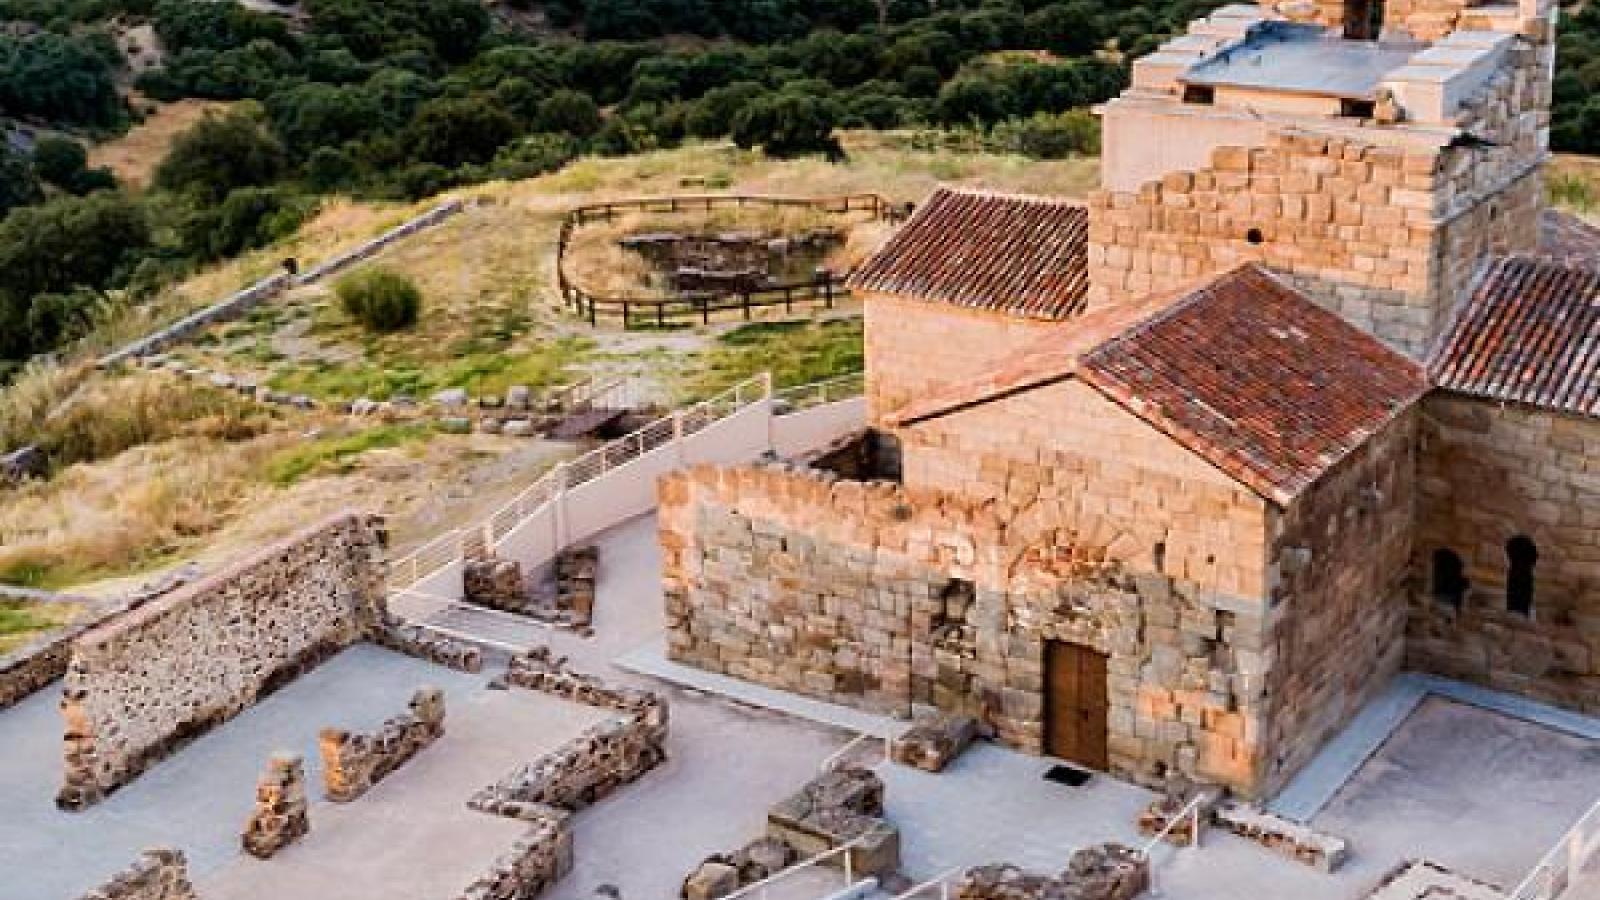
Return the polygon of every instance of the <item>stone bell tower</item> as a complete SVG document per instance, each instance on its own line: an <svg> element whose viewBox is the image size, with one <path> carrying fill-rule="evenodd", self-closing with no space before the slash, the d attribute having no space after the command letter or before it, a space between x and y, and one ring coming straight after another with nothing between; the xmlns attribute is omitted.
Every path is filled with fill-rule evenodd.
<svg viewBox="0 0 1600 900"><path fill-rule="evenodd" d="M1483 5L1464 0L1283 0L1274 4L1225 6L1134 64L1131 88L1101 108L1104 130L1102 188L1090 198L1089 307L1124 302L1253 260L1287 276L1309 296L1408 354L1423 355L1485 255L1532 249L1542 204L1541 167L1547 156L1556 9L1552 0Z"/></svg>

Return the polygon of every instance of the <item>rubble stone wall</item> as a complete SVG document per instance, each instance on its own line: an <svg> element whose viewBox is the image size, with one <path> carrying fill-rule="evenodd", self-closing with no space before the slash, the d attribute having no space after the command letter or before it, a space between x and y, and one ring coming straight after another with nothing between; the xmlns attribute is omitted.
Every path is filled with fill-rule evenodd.
<svg viewBox="0 0 1600 900"><path fill-rule="evenodd" d="M573 863L573 839L564 815L552 811L549 815L540 816L525 835L495 861L490 870L457 896L454 900L533 900L571 871Z"/></svg>
<svg viewBox="0 0 1600 900"><path fill-rule="evenodd" d="M1410 411L1338 465L1275 521L1270 563L1276 576L1269 634L1257 647L1248 645L1249 634L1220 635L1253 690L1257 679L1265 677L1271 712L1266 743L1275 749L1264 777L1269 790L1276 790L1354 715L1402 664L1415 496L1417 415ZM1250 724L1232 713L1216 713L1212 730L1227 733Z"/></svg>
<svg viewBox="0 0 1600 900"><path fill-rule="evenodd" d="M77 635L73 630L62 634L52 635L30 643L0 658L0 711L12 706L65 675L72 657L72 645Z"/></svg>
<svg viewBox="0 0 1600 900"><path fill-rule="evenodd" d="M1480 684L1592 714L1600 714L1600 468L1600 421L1437 392L1423 402L1418 512L1406 661L1410 668ZM1506 610L1507 542L1519 534L1532 539L1537 549L1532 617ZM1441 549L1459 555L1469 587L1459 606L1434 594L1432 555Z"/></svg>
<svg viewBox="0 0 1600 900"><path fill-rule="evenodd" d="M867 362L866 392L869 408L869 422L879 422L882 416L942 386L957 383L1038 338L1054 323L980 310L968 310L941 303L900 298L891 295L867 294L864 298L864 345Z"/></svg>
<svg viewBox="0 0 1600 900"><path fill-rule="evenodd" d="M71 810L94 802L188 741L231 718L305 670L372 632L385 617L382 552L386 538L380 518L344 513L222 571L104 623L78 638L64 683L62 709L65 725L65 784L57 802Z"/></svg>
<svg viewBox="0 0 1600 900"><path fill-rule="evenodd" d="M325 793L328 799L339 803L356 799L443 735L445 714L444 695L438 688L421 688L413 695L406 713L387 719L376 732L369 734L334 728L323 729L319 736L319 753L322 760Z"/></svg>
<svg viewBox="0 0 1600 900"><path fill-rule="evenodd" d="M181 851L165 848L154 848L145 851L134 863L97 888L81 896L78 900L199 900L189 879L185 857Z"/></svg>

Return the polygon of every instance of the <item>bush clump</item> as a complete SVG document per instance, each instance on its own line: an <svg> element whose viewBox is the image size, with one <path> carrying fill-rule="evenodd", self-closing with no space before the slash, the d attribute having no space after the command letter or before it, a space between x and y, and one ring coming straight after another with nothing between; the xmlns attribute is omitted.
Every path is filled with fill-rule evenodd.
<svg viewBox="0 0 1600 900"><path fill-rule="evenodd" d="M422 303L422 293L411 280L403 275L383 269L368 269L345 277L337 283L335 290L344 312L371 332L394 332L414 326L419 316Z"/></svg>

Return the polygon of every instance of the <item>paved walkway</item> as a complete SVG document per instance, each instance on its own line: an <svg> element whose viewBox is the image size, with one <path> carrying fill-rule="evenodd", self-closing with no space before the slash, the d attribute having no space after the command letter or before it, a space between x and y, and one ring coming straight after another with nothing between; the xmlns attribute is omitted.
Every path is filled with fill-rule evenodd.
<svg viewBox="0 0 1600 900"><path fill-rule="evenodd" d="M244 855L196 884L203 900L282 900L286 898L338 898L342 900L436 900L457 895L529 829L527 823L470 810L464 801L477 790L573 738L585 728L605 718L604 712L531 691L481 691L466 694L446 709L446 734L363 797L347 804L317 803L311 811L312 832L265 862Z"/></svg>
<svg viewBox="0 0 1600 900"><path fill-rule="evenodd" d="M60 688L47 688L0 715L0 748L4 748L4 764L0 766L0 896L8 900L64 900L82 893L133 861L146 846L169 845L185 850L195 873L203 875L239 857L239 834L251 811L255 785L271 753L282 748L303 753L312 785L320 784L316 731L329 724L366 729L403 710L414 689L426 683L445 689L448 707L459 707L484 681L368 645L357 644L156 766L99 804L79 813L60 812L52 801L61 779L61 724L56 708ZM5 875L26 870L25 880Z"/></svg>

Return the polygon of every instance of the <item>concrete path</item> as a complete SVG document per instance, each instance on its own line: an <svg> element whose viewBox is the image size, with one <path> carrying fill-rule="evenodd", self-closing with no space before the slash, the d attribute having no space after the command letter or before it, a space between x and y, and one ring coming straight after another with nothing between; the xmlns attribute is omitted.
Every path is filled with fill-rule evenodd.
<svg viewBox="0 0 1600 900"><path fill-rule="evenodd" d="M470 810L464 801L479 789L552 750L606 717L605 712L529 691L484 691L467 694L446 710L446 735L364 796L346 804L318 803L311 810L312 832L267 862L244 856L196 884L204 900L277 900L294 897L352 900L437 900L459 894L530 827L523 822Z"/></svg>

